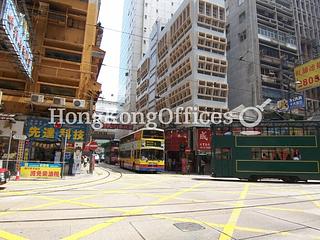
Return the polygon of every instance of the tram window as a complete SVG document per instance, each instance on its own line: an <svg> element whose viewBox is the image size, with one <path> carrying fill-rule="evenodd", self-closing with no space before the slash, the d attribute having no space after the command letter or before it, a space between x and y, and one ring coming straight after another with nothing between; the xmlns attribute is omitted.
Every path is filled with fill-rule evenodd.
<svg viewBox="0 0 320 240"><path fill-rule="evenodd" d="M231 158L231 149L229 148L217 148L215 153L216 155L216 159L219 160L230 160Z"/></svg>

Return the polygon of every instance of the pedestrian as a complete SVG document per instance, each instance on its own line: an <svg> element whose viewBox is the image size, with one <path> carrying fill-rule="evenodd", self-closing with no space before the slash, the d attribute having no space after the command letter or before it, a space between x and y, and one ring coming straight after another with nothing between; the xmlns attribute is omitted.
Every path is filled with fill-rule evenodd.
<svg viewBox="0 0 320 240"><path fill-rule="evenodd" d="M167 165L167 170L170 171L171 171L172 163L172 159L170 158L168 158Z"/></svg>
<svg viewBox="0 0 320 240"><path fill-rule="evenodd" d="M176 171L176 161L177 160L173 159L172 164L172 171Z"/></svg>

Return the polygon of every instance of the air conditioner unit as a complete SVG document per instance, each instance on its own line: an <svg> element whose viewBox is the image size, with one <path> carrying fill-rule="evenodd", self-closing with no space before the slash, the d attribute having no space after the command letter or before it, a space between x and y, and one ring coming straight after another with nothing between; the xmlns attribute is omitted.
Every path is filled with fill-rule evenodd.
<svg viewBox="0 0 320 240"><path fill-rule="evenodd" d="M61 106L65 106L66 104L66 99L65 98L55 97L53 99L53 104L56 105Z"/></svg>
<svg viewBox="0 0 320 240"><path fill-rule="evenodd" d="M32 94L31 97L31 102L38 103L43 103L44 101L44 95L42 95Z"/></svg>
<svg viewBox="0 0 320 240"><path fill-rule="evenodd" d="M74 107L79 108L85 108L86 102L85 100L75 99L74 98L73 103Z"/></svg>

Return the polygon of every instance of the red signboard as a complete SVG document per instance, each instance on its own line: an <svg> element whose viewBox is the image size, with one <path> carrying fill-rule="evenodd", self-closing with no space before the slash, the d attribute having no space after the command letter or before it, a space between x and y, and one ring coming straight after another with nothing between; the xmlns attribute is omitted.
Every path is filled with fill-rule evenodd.
<svg viewBox="0 0 320 240"><path fill-rule="evenodd" d="M96 150L98 147L98 146L97 142L91 141L93 142L88 143L87 147L92 151Z"/></svg>
<svg viewBox="0 0 320 240"><path fill-rule="evenodd" d="M197 129L197 134L198 138L197 145L197 150L200 151L211 151L212 135L212 134L210 129Z"/></svg>
<svg viewBox="0 0 320 240"><path fill-rule="evenodd" d="M189 146L189 141L188 130L169 130L165 132L165 147L166 151L174 151L179 152L180 150L180 145L182 144L186 146Z"/></svg>

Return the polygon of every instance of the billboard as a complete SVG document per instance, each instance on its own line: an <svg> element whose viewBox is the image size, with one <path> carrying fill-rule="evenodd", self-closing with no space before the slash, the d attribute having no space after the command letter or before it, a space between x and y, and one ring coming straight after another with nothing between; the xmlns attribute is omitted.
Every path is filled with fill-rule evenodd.
<svg viewBox="0 0 320 240"><path fill-rule="evenodd" d="M24 15L18 12L14 3L13 0L4 0L2 10L0 27L1 27L10 43L13 50L17 56L24 70L30 79L31 78L33 65L33 57L31 49L29 42L29 30L27 22Z"/></svg>
<svg viewBox="0 0 320 240"><path fill-rule="evenodd" d="M84 142L88 138L87 133L88 135L87 126L83 124L68 125L66 124L60 128L56 128L51 124L49 123L49 119L35 118L29 117L25 122L25 134L31 141L52 142L60 142L63 136L67 136L68 141L69 143L80 142Z"/></svg>
<svg viewBox="0 0 320 240"><path fill-rule="evenodd" d="M313 60L295 68L294 73L295 71L295 76L297 83L296 90L299 92L318 87L320 87L320 58Z"/></svg>
<svg viewBox="0 0 320 240"><path fill-rule="evenodd" d="M20 165L21 177L26 178L51 178L49 179L56 178L60 178L61 176L61 169L62 165L60 164L49 164L37 163L33 163L21 162Z"/></svg>

